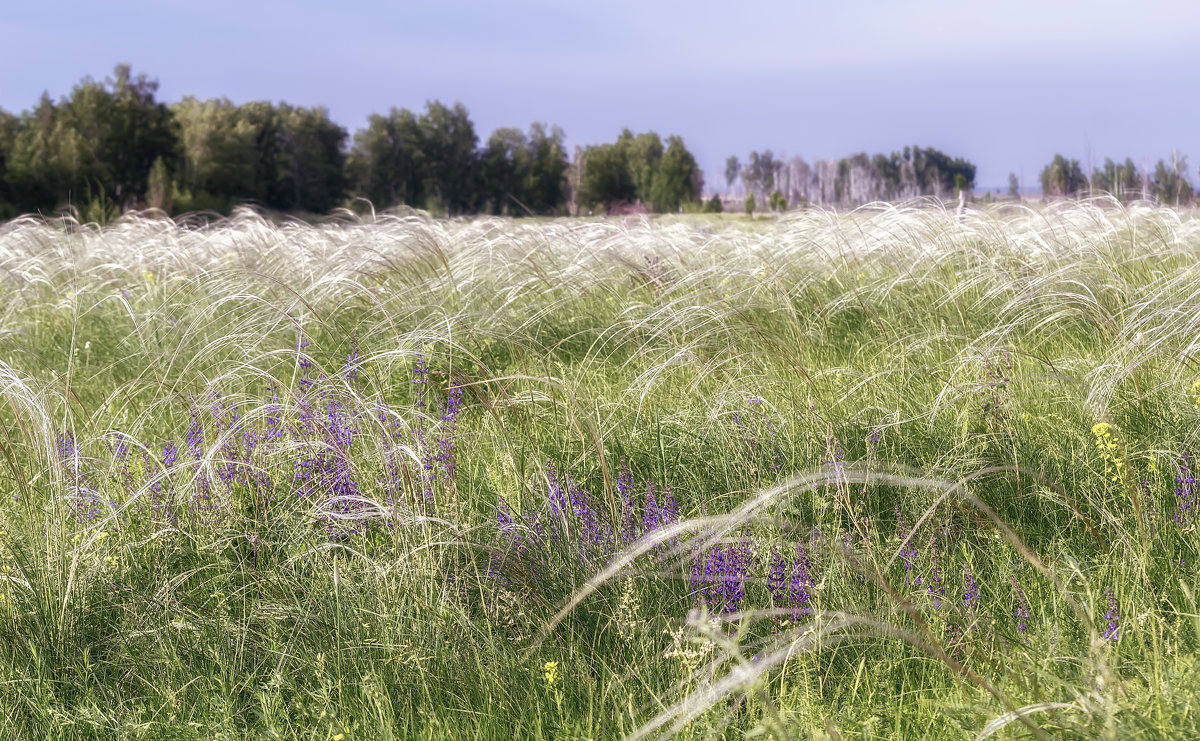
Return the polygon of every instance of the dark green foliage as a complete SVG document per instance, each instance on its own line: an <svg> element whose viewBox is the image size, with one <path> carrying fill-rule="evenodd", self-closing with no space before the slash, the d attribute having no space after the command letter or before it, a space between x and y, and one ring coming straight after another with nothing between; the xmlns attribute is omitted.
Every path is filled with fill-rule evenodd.
<svg viewBox="0 0 1200 741"><path fill-rule="evenodd" d="M738 156L734 155L727 158L725 170L725 175L727 186L731 188L741 174L741 166Z"/></svg>
<svg viewBox="0 0 1200 741"><path fill-rule="evenodd" d="M674 135L668 138L668 145L652 177L651 202L655 211L664 213L677 212L686 204L693 204L697 202L703 186L703 176L692 154L688 151L681 138Z"/></svg>
<svg viewBox="0 0 1200 741"><path fill-rule="evenodd" d="M774 189L777 175L783 166L783 162L774 158L770 149L762 153L751 152L749 161L743 169L741 175L748 191L754 192L765 198Z"/></svg>
<svg viewBox="0 0 1200 741"><path fill-rule="evenodd" d="M529 149L532 159L526 193L529 208L536 213L547 214L559 212L566 203L566 175L568 167L565 145L565 134L561 128L554 126L547 132L545 124L535 123L531 126L529 138Z"/></svg>
<svg viewBox="0 0 1200 741"><path fill-rule="evenodd" d="M122 206L140 203L145 195L148 173L155 160L161 158L170 164L176 157L177 133L168 108L155 100L158 83L141 74L132 79L129 65L121 64L114 70L115 77L100 83L85 79L60 106L61 121L68 135L59 154L65 166L68 187L77 192L91 182L102 184L106 196Z"/></svg>
<svg viewBox="0 0 1200 741"><path fill-rule="evenodd" d="M151 206L171 211L210 210L227 213L238 203L254 203L272 210L320 213L345 205L349 196L361 196L382 207L404 204L450 214L470 213L485 208L498 213L555 215L564 209L567 194L565 135L560 128L534 123L527 136L511 137L511 130L499 131L487 151L480 152L474 126L464 106L430 102L421 116L403 109L371 117L368 127L356 133L349 151L347 130L331 121L324 107L307 108L261 101L237 105L226 99L204 100L188 97L169 107L155 101L157 83L121 64L103 84L86 78L58 103L45 94L35 108L18 117L0 111L0 217L72 206L109 218L127 209ZM653 169L640 175L653 178Z"/></svg>
<svg viewBox="0 0 1200 741"><path fill-rule="evenodd" d="M185 210L193 210L201 203L214 210L227 211L233 198L267 202L266 167L260 167L260 147L271 138L263 136L261 116L255 116L265 104L254 103L238 107L226 99L201 101L188 97L171 107L181 131L182 162L177 177L176 205Z"/></svg>
<svg viewBox="0 0 1200 741"><path fill-rule="evenodd" d="M449 214L467 213L475 209L478 190L476 150L478 139L465 107L457 102L452 109L437 101L428 102L426 112L419 118L421 150L423 156L427 193L432 210L443 210Z"/></svg>
<svg viewBox="0 0 1200 741"><path fill-rule="evenodd" d="M1044 168L1039 176L1044 196L1048 197L1059 196L1076 196L1088 188L1088 181L1081 168L1078 160L1064 158L1061 154L1056 154L1053 161Z"/></svg>
<svg viewBox="0 0 1200 741"><path fill-rule="evenodd" d="M425 197L422 173L421 132L417 116L409 110L392 108L387 115L376 114L370 115L368 127L356 132L348 163L350 177L357 194L368 199L378 207L422 203Z"/></svg>
<svg viewBox="0 0 1200 741"><path fill-rule="evenodd" d="M174 204L177 210L209 209L226 212L237 202L253 201L273 209L324 212L338 206L345 194L343 146L347 135L343 128L330 121L325 108L302 108L260 101L236 106L226 99L202 101L188 97L172 108L180 129L183 160Z"/></svg>
<svg viewBox="0 0 1200 741"><path fill-rule="evenodd" d="M1142 186L1142 181L1138 171L1131 158L1126 158L1124 163L1115 163L1110 158L1106 158L1103 168L1095 170L1092 177L1092 185L1095 190L1109 193L1118 199L1124 201L1141 196Z"/></svg>
<svg viewBox="0 0 1200 741"><path fill-rule="evenodd" d="M68 96L56 104L45 93L34 111L25 113L17 122L5 120L5 199L24 212L81 202L87 193L124 207L140 204L145 196L148 174L155 161L161 159L169 168L176 160L178 138L176 126L167 107L154 99L158 83L141 74L133 78L129 65L117 65L114 77L100 83L86 77Z"/></svg>
<svg viewBox="0 0 1200 741"><path fill-rule="evenodd" d="M583 172L579 196L580 204L587 209L602 208L610 211L619 204L632 202L637 199L637 192L625 153L619 145L608 144L589 147L584 151Z"/></svg>
<svg viewBox="0 0 1200 741"><path fill-rule="evenodd" d="M381 208L403 204L454 214L483 211L499 215L555 214L561 211L566 201L566 172L565 135L561 129L535 122L527 135L514 127L495 130L482 151L466 108L459 104L449 107L432 100L420 117L408 110L392 109L387 116L373 115L367 128L356 133L347 169L356 193Z"/></svg>
<svg viewBox="0 0 1200 741"><path fill-rule="evenodd" d="M325 213L340 204L345 194L344 168L345 164L344 144L347 137L347 130L329 120L327 111L323 107L301 108L281 104L278 108L280 123L280 163L278 185L272 206L281 209Z"/></svg>
<svg viewBox="0 0 1200 741"><path fill-rule="evenodd" d="M1169 163L1161 159L1157 162L1150 184L1150 189L1155 198L1162 204L1176 206L1189 203L1194 195L1193 187L1187 178L1187 157L1173 152Z"/></svg>
<svg viewBox="0 0 1200 741"><path fill-rule="evenodd" d="M34 211L51 208L55 205L58 191L63 190L62 183L64 177L58 153L62 133L58 121L58 111L47 93L43 93L38 105L33 111L24 113L16 126L8 159L7 186L13 204L21 211Z"/></svg>
<svg viewBox="0 0 1200 741"><path fill-rule="evenodd" d="M769 205L770 209L778 212L782 212L787 209L788 204L786 199L779 190L777 190L772 192L769 201Z"/></svg>
<svg viewBox="0 0 1200 741"><path fill-rule="evenodd" d="M8 163L15 140L19 119L0 108L0 218L10 218L16 214L16 209L11 188L8 184Z"/></svg>
<svg viewBox="0 0 1200 741"><path fill-rule="evenodd" d="M585 152L580 195L580 203L587 209L603 208L609 212L623 204L642 203L657 212L677 212L685 205L697 204L704 180L693 156L679 136L669 136L665 150L661 138L654 132L635 135L626 128L614 144L589 147Z"/></svg>
<svg viewBox="0 0 1200 741"><path fill-rule="evenodd" d="M518 129L512 128L499 129L493 133L481 155L483 210L498 215L556 214L565 202L567 165L563 132L555 126L548 134L544 124L534 123L528 137Z"/></svg>
<svg viewBox="0 0 1200 741"><path fill-rule="evenodd" d="M718 195L714 194L709 200L704 203L703 210L704 213L723 213L723 203Z"/></svg>
<svg viewBox="0 0 1200 741"><path fill-rule="evenodd" d="M161 158L169 167L176 162L177 130L167 107L154 99L158 83L141 74L134 78L128 65L117 65L114 77L99 83L87 77L57 105L45 94L35 112L24 116L14 143L10 180L18 206L23 209L49 208L59 204L79 203L87 192L111 201L122 207L140 204L146 192L148 174L154 162Z"/></svg>
<svg viewBox="0 0 1200 741"><path fill-rule="evenodd" d="M933 148L907 147L901 152L893 152L889 155L860 153L838 160L823 160L810 164L797 156L786 162L776 158L770 150L751 153L749 161L740 171L747 192L754 193L761 202L769 202L772 193L778 190L788 203L813 203L828 207L849 208L873 201L893 201L925 196L949 198L961 190L968 192L974 188L975 166L967 160L951 157Z"/></svg>

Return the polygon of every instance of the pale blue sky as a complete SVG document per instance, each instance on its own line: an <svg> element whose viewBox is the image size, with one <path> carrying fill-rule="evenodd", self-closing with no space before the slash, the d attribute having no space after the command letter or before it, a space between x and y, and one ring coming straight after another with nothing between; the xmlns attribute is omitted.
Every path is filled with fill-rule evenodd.
<svg viewBox="0 0 1200 741"><path fill-rule="evenodd" d="M14 112L32 107L44 89L58 99L85 75L104 79L121 60L161 81L160 97L171 101L186 95L324 105L352 134L370 114L395 106L421 110L428 99L464 103L483 141L494 128L544 121L562 126L570 146L612 141L623 127L681 134L714 185L723 187L724 157L767 148L806 159L899 149L908 144L934 146L977 163L979 186L1002 187L1013 170L1030 186L1055 151L1098 165L1106 155L1151 164L1175 148L1188 155L1193 182L1200 166L1200 2L1112 1L850 0L830 3L745 1L740 3L529 0L439 3L215 0L203 2L62 0L53 4L0 2L0 106Z"/></svg>

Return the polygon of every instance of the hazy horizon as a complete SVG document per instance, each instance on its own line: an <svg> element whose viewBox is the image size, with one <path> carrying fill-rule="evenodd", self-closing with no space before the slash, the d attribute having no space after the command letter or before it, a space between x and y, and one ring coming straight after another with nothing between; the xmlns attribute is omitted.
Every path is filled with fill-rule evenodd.
<svg viewBox="0 0 1200 741"><path fill-rule="evenodd" d="M466 105L482 143L493 129L541 121L563 127L569 148L613 141L623 128L681 135L705 171L706 189L724 190L724 158L769 149L778 155L815 159L900 150L907 145L932 146L977 164L976 190L1006 189L1010 171L1030 190L1055 152L1080 161L1088 172L1109 157L1149 166L1176 150L1188 157L1189 179L1195 182L1200 159L1200 102L1189 83L1200 59L1194 40L1200 28L1200 5L1152 1L1133 8L1117 2L1010 3L992 8L933 0L898 5L867 1L831 5L752 2L737 8L703 4L611 2L602 7L533 2L456 4L456 10L363 2L351 13L324 2L209 3L204 7L174 8L133 0L115 17L107 7L67 1L49 22L32 6L10 6L0 20L0 107L15 113L31 108L45 90L57 101L85 75L104 80L119 61L160 81L159 98L170 103L183 97L284 100L295 105L323 105L350 134L392 107L422 110L429 99Z"/></svg>

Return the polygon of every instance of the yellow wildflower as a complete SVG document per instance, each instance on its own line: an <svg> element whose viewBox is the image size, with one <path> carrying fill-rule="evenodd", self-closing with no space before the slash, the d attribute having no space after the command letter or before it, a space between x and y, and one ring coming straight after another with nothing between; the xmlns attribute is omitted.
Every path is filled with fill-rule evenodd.
<svg viewBox="0 0 1200 741"><path fill-rule="evenodd" d="M1125 458L1116 428L1112 424L1105 422L1099 422L1093 426L1092 431L1095 437L1095 443L1105 464L1105 471L1114 483L1125 483Z"/></svg>
<svg viewBox="0 0 1200 741"><path fill-rule="evenodd" d="M544 679L547 685L548 686L552 686L556 681L558 674L558 661L547 661L543 666Z"/></svg>

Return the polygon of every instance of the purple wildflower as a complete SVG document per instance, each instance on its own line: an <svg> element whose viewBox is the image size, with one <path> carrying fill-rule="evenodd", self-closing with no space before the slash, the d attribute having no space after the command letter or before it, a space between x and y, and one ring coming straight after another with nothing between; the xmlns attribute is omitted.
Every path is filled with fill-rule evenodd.
<svg viewBox="0 0 1200 741"><path fill-rule="evenodd" d="M726 614L738 611L745 596L745 585L751 562L751 547L749 541L743 540L734 543L716 544L694 560L690 583L693 593L702 597L711 612L718 614Z"/></svg>
<svg viewBox="0 0 1200 741"><path fill-rule="evenodd" d="M1104 639L1116 642L1119 638L1119 623L1120 615L1118 611L1118 604L1111 587L1107 592L1108 604L1108 608L1104 618L1109 623L1101 635Z"/></svg>
<svg viewBox="0 0 1200 741"><path fill-rule="evenodd" d="M298 336L296 348L298 357L298 365L306 374L308 369L312 367L312 362L310 357L304 352L305 348L309 347L310 343L304 335L302 330L298 330Z"/></svg>
<svg viewBox="0 0 1200 741"><path fill-rule="evenodd" d="M344 378L351 383L357 382L359 357L357 339L352 339L351 348L348 354L342 370Z"/></svg>
<svg viewBox="0 0 1200 741"><path fill-rule="evenodd" d="M809 607L813 586L813 570L808 551L803 542L798 542L794 558L789 562L777 551L773 549L768 580L768 590L771 595L773 606L788 606L792 608L793 619L798 619L801 614L807 614L811 611Z"/></svg>
<svg viewBox="0 0 1200 741"><path fill-rule="evenodd" d="M196 460L201 460L203 457L203 446L204 442L202 425L200 419L200 412L194 406L191 411L187 440L187 445L192 457Z"/></svg>
<svg viewBox="0 0 1200 741"><path fill-rule="evenodd" d="M163 452L163 462L164 468L171 468L176 462L178 458L178 449L171 440L164 445Z"/></svg>
<svg viewBox="0 0 1200 741"><path fill-rule="evenodd" d="M441 418L442 424L439 431L437 459L441 466L442 471L448 480L453 480L455 468L455 440L457 429L457 422L462 403L463 387L457 378L449 387L446 406Z"/></svg>
<svg viewBox="0 0 1200 741"><path fill-rule="evenodd" d="M1012 582L1015 590L1016 600L1016 607L1014 613L1014 617L1017 622L1017 631L1023 633L1027 630L1027 622L1030 618L1029 601L1023 589L1014 578Z"/></svg>
<svg viewBox="0 0 1200 741"><path fill-rule="evenodd" d="M869 457L873 456L877 453L878 445L882 436L882 427L877 425L871 429L866 439L867 445L867 452Z"/></svg>
<svg viewBox="0 0 1200 741"><path fill-rule="evenodd" d="M932 606L936 610L941 608L943 600L945 596L945 586L943 582L942 570L940 566L935 564L931 569L926 593L930 596Z"/></svg>
<svg viewBox="0 0 1200 741"><path fill-rule="evenodd" d="M266 406L265 410L266 414L266 428L265 438L268 442L282 439L284 435L281 422L282 408L279 395L278 388L273 385L270 388L271 396L270 401Z"/></svg>
<svg viewBox="0 0 1200 741"><path fill-rule="evenodd" d="M903 561L903 567L905 572L904 585L918 587L922 585L922 577L914 572L914 563L918 553L912 541L913 534L910 530L906 530L906 522L898 507L896 511L898 528L902 533L903 539L899 553Z"/></svg>
<svg viewBox="0 0 1200 741"><path fill-rule="evenodd" d="M964 610L968 613L974 613L977 609L981 598L975 578L969 566L964 566L963 578L964 582L963 598Z"/></svg>
<svg viewBox="0 0 1200 741"><path fill-rule="evenodd" d="M1195 479L1191 463L1190 456L1184 455L1179 465L1177 476L1177 488L1175 492L1176 504L1175 522L1182 526L1191 524L1193 517L1193 511L1195 487Z"/></svg>
<svg viewBox="0 0 1200 741"><path fill-rule="evenodd" d="M655 485L648 481L643 510L642 525L642 530L643 536L658 529L661 525L659 507Z"/></svg>

